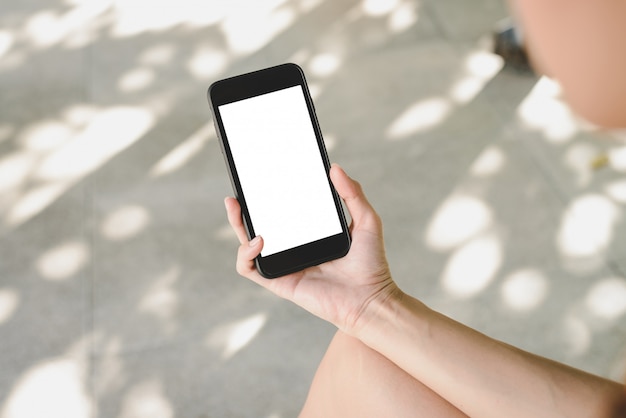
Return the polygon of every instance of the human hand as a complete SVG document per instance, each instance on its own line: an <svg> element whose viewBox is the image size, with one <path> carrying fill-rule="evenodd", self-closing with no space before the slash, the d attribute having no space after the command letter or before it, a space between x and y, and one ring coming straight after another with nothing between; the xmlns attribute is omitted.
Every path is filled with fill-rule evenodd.
<svg viewBox="0 0 626 418"><path fill-rule="evenodd" d="M254 265L254 260L260 253L263 246L262 237L258 236L249 242L244 228L239 203L235 198L229 197L224 200L229 222L233 228L241 244L238 251L236 264L237 272L279 296L293 302L317 316L332 323L345 332L351 334L355 333L367 320L367 314L376 304L400 292L392 279L385 255L381 220L367 200L360 185L349 177L338 165L332 165L330 172L330 177L337 191L346 204L352 218L352 222L350 227L352 242L350 250L346 256L288 275L275 279L266 279L259 274Z"/></svg>

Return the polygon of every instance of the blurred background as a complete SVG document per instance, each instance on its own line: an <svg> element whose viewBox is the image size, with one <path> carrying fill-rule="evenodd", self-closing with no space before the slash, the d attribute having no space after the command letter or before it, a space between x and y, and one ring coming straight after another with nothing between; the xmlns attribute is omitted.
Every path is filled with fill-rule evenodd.
<svg viewBox="0 0 626 418"><path fill-rule="evenodd" d="M289 61L302 65L309 79L331 160L340 163L363 187L384 220L388 254L395 278L404 289L435 308L492 336L531 351L621 381L626 367L626 144L623 133L601 131L575 116L562 100L558 84L548 79L510 70L493 51L492 30L508 13L504 0L208 0L6 0L0 3L0 417L294 417L301 407L314 372L335 330L329 325L237 276L234 267L237 242L224 217L223 198L232 193L206 102L206 88L216 79Z"/></svg>

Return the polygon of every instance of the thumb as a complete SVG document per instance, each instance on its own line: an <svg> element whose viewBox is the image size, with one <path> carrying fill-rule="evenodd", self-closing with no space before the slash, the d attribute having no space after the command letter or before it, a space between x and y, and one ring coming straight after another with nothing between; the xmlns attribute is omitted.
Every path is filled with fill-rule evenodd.
<svg viewBox="0 0 626 418"><path fill-rule="evenodd" d="M333 164L330 171L330 177L333 184L340 196L345 202L353 221L354 228L372 228L381 229L380 220L376 212L367 199L360 184L348 176L342 168L338 164Z"/></svg>
<svg viewBox="0 0 626 418"><path fill-rule="evenodd" d="M246 277L255 270L254 259L260 254L264 244L261 236L257 236L248 242L243 242L240 246L238 250L236 269L239 274Z"/></svg>

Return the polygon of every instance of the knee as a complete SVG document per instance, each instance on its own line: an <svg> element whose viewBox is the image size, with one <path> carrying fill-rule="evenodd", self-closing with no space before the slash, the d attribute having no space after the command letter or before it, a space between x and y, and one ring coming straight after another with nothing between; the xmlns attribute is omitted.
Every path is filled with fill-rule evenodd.
<svg viewBox="0 0 626 418"><path fill-rule="evenodd" d="M359 416L370 416L371 410L365 415L359 415L359 411L363 414L362 408L368 405L371 396L378 397L381 393L381 384L387 386L389 382L384 383L379 379L384 375L397 373L399 369L384 357L358 340L342 332L338 331L332 340L323 359L320 364L312 382L309 393L300 417Z"/></svg>
<svg viewBox="0 0 626 418"><path fill-rule="evenodd" d="M346 402L346 387L354 387L353 382L347 382L346 374L352 374L349 369L354 369L356 361L354 355L361 350L360 342L342 332L338 331L333 338L313 378L305 404L300 414L300 418L310 417L339 416L339 411Z"/></svg>
<svg viewBox="0 0 626 418"><path fill-rule="evenodd" d="M425 416L434 417L466 417L462 413L439 396L385 357L356 339L339 331L332 340L313 380L301 417L378 417L382 416L405 417Z"/></svg>

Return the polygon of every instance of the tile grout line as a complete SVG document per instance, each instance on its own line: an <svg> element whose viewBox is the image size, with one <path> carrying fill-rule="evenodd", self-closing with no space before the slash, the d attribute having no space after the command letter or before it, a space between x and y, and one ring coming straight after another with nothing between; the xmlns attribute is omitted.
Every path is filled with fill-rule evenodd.
<svg viewBox="0 0 626 418"><path fill-rule="evenodd" d="M434 27L441 39L452 44L450 34L446 30L437 13L435 10L432 10L432 7L429 2L424 2L422 5L424 11L425 9L426 14L433 24Z"/></svg>
<svg viewBox="0 0 626 418"><path fill-rule="evenodd" d="M488 99L487 103L494 111L503 124L503 129L515 140L521 143L522 147L527 151L528 158L537 169L548 186L550 190L552 190L557 200L565 206L567 206L568 201L567 192L563 187L559 186L558 182L546 167L546 165L549 166L538 154L535 147L527 140L520 138L520 135L506 123L507 121L503 114L501 109L492 102L492 100Z"/></svg>
<svg viewBox="0 0 626 418"><path fill-rule="evenodd" d="M623 269L616 260L610 259L608 261L607 259L607 264L610 271L615 274L626 277L626 270Z"/></svg>
<svg viewBox="0 0 626 418"><path fill-rule="evenodd" d="M96 393L95 364L95 322L94 318L95 300L94 286L96 270L96 253L95 249L96 243L94 229L94 212L93 186L94 180L90 175L86 180L84 195L85 199L85 214L84 233L92 256L87 273L86 288L87 318L85 319L86 323L86 335L88 342L87 347L87 386L89 401L91 408L90 414L92 418L97 418L98 414L97 410ZM93 47L90 43L84 50L85 69L84 90L84 101L88 103L93 103Z"/></svg>

